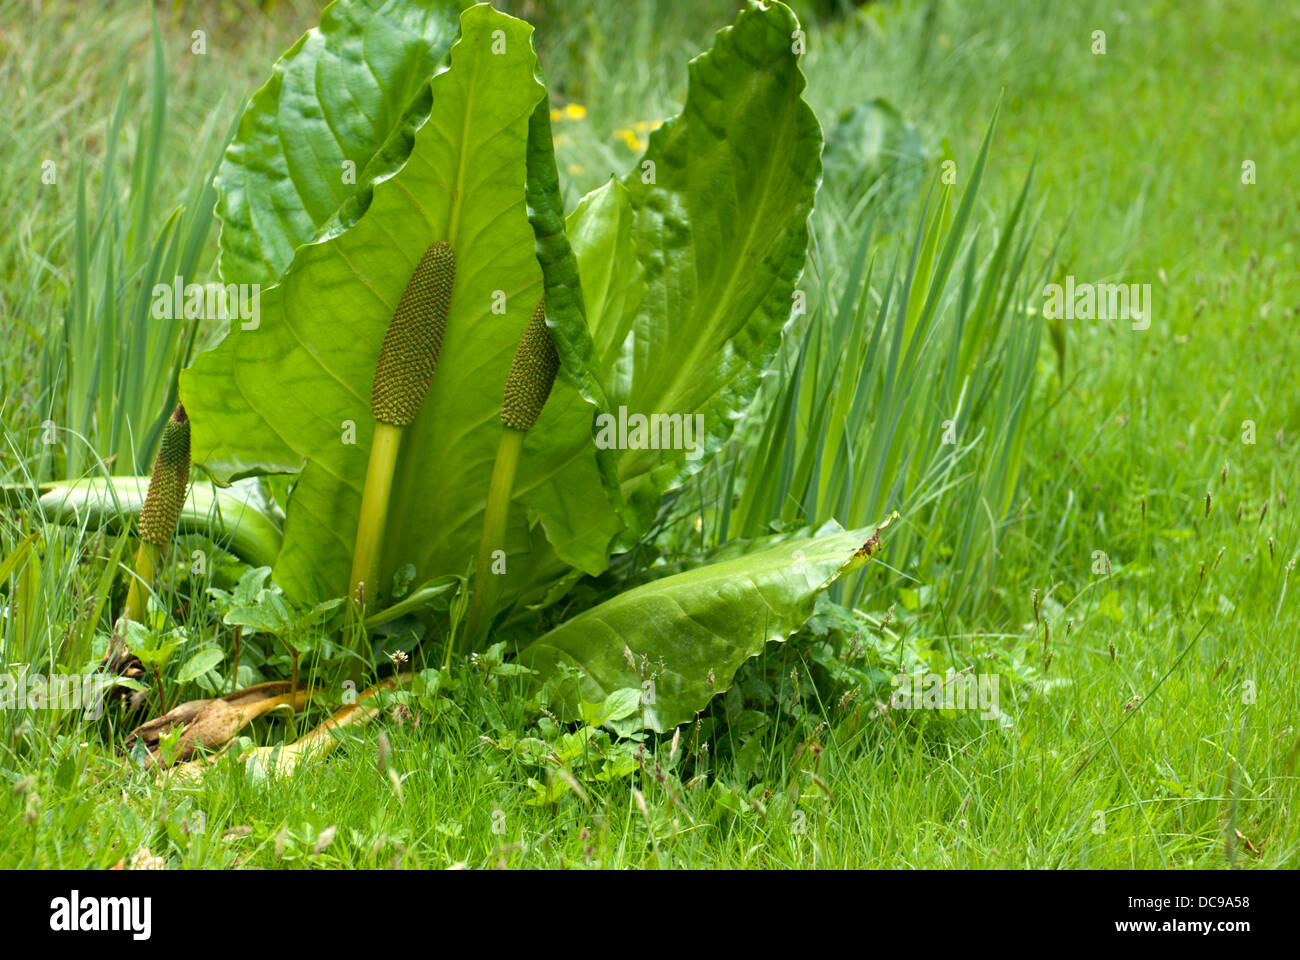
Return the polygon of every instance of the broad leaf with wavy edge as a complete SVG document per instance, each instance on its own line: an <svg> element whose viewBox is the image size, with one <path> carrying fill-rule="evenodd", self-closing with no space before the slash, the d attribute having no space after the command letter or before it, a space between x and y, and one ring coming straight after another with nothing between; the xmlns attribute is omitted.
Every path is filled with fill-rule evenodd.
<svg viewBox="0 0 1300 960"><path fill-rule="evenodd" d="M181 383L193 427L194 457L220 476L303 471L289 501L284 547L275 568L276 581L294 598L339 596L346 588L372 429L369 395L378 350L393 309L421 254L433 240L446 239L457 252L457 270L447 328L436 374L419 416L406 430L394 484L384 550L383 583L400 567L413 562L420 580L464 571L476 552L488 482L500 432L501 392L516 345L543 288L525 201L525 164L530 118L543 98L527 25L481 5L465 11L448 70L432 79L432 110L399 174L378 184L368 210L351 228L336 236L300 247L282 282L264 293L258 330L233 329L218 347L199 358ZM604 569L609 542L619 529L616 513L588 506L603 488L589 437L593 409L568 378L562 378L526 440L518 471L506 551L516 561L529 551L529 525L539 524L561 560L592 572ZM492 312L498 290L505 294L505 314ZM355 444L343 443L347 423L355 424ZM559 327L574 321L563 311L551 320ZM513 580L523 564L512 561L507 568Z"/></svg>
<svg viewBox="0 0 1300 960"><path fill-rule="evenodd" d="M598 704L614 691L630 687L643 689L639 724L660 733L689 720L715 695L729 688L742 662L761 653L768 642L785 640L811 617L817 595L839 577L863 564L879 549L878 533L888 520L878 528L842 531L810 539L797 539L722 562L699 567L639 586L580 614L526 646L519 654L519 662L537 671L538 684L556 679L559 711L567 720L579 717L579 700ZM565 666L581 672L577 681L561 677Z"/></svg>
<svg viewBox="0 0 1300 960"><path fill-rule="evenodd" d="M588 264L599 258L622 257L631 242L647 291L634 310L620 291L637 282L624 276L603 286L603 299L593 299L587 318L594 340L618 349L612 360L606 349L600 370L610 408L643 414L703 414L709 454L722 444L753 397L761 373L776 350L806 255L809 217L821 174L821 132L814 114L801 95L805 82L793 49L798 20L787 6L750 4L733 25L718 32L713 49L691 62L688 94L683 112L652 134L642 163L622 181L626 201L614 184L600 189L615 196L591 196L569 222L576 253L596 292L599 276ZM620 450L617 466L624 490L645 525L654 516L661 494L692 469L682 451ZM631 211L631 233L592 224L590 217L623 219Z"/></svg>
<svg viewBox="0 0 1300 960"><path fill-rule="evenodd" d="M412 131L429 116L428 79L443 60L456 34L458 13L467 3L451 0L336 0L322 12L320 26L306 33L275 64L271 78L253 96L218 172L218 214L222 222L220 270L226 282L271 284L290 264L296 247L312 239L347 206L339 230L365 210L373 184L395 172L409 152Z"/></svg>

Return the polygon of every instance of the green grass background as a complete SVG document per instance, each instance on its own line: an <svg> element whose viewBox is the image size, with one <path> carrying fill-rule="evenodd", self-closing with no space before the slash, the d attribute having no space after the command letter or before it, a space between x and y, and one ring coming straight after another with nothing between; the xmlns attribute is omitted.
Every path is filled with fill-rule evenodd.
<svg viewBox="0 0 1300 960"><path fill-rule="evenodd" d="M1294 580L1297 410L1300 75L1293 60L1300 10L1267 2L879 3L847 17L808 21L808 97L822 120L879 95L898 106L935 151L968 168L996 105L1001 109L976 218L994 232L1034 164L1035 256L1046 257L1058 235L1057 270L1085 282L1151 282L1156 300L1150 330L1084 320L1067 323L1063 380L1045 339L1014 520L1002 534L996 582L978 610L957 622L923 595L908 613L928 636L959 650L1006 649L1026 679L1003 697L1004 722L933 716L897 723L870 704L815 703L772 724L758 751L692 737L648 743L632 777L597 780L590 746L564 768L580 787L553 803L531 803L548 773L508 746L532 724L510 682L463 662L455 698L378 722L309 775L268 782L237 764L219 766L201 789L166 788L129 764L97 729L0 718L0 867L107 867L147 849L171 866L1033 867L1287 867L1297 863L1300 629ZM50 324L69 298L76 170L84 147L92 194L100 185L108 124L124 78L130 107L114 176L125 177L147 113L150 24L145 6L112 1L92 17L81 3L0 1L0 218L2 477L20 483L48 398L39 371ZM580 104L586 115L555 124L568 202L632 164L639 127L674 113L684 92L685 64L733 14L729 3L688 0L663 5L599 0L582 4L517 3L506 8L533 19L557 106ZM158 5L169 72L169 125L161 154L159 196L178 203L194 170L216 158L192 147L219 138L278 53L318 18L312 3ZM52 537L41 557L41 630L51 650L63 643L105 570L104 541L74 532ZM815 217L821 268L845 270L844 213L824 194ZM207 59L189 56L190 32L208 31ZM25 529L23 518L5 515L6 550ZM43 161L55 162L58 184L41 184ZM1110 575L1094 573L1095 550L1109 557ZM1094 30L1105 30L1106 54L1092 53ZM1255 164L1255 184L1242 184L1242 162ZM1245 420L1254 421L1257 443L1242 443Z"/></svg>

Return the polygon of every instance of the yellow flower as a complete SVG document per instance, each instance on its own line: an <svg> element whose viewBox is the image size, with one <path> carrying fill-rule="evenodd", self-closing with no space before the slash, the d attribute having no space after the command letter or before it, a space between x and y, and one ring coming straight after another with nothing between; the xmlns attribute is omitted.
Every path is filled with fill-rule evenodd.
<svg viewBox="0 0 1300 960"><path fill-rule="evenodd" d="M638 121L634 126L637 133L646 133L650 128L649 123L645 121Z"/></svg>
<svg viewBox="0 0 1300 960"><path fill-rule="evenodd" d="M570 175L580 175L584 173L586 169L582 166L577 164L569 164L566 169Z"/></svg>
<svg viewBox="0 0 1300 960"><path fill-rule="evenodd" d="M553 137L553 143L555 148L559 148L568 144L569 138L567 134L561 134Z"/></svg>
<svg viewBox="0 0 1300 960"><path fill-rule="evenodd" d="M622 139L626 146L632 151L637 152L644 150L647 142L639 138L631 128L624 128L616 131L616 136Z"/></svg>
<svg viewBox="0 0 1300 960"><path fill-rule="evenodd" d="M587 115L587 111L585 107L579 104L571 103L564 106L564 113L567 118L571 120L581 120Z"/></svg>
<svg viewBox="0 0 1300 960"><path fill-rule="evenodd" d="M562 116L562 112L558 109L552 108L550 111L550 118L552 122L558 122Z"/></svg>

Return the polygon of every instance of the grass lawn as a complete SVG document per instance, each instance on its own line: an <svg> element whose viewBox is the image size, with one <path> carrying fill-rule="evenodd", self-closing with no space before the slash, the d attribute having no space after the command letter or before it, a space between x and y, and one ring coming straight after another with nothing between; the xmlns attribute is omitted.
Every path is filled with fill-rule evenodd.
<svg viewBox="0 0 1300 960"><path fill-rule="evenodd" d="M927 195L937 204L946 159L964 187L991 119L997 119L969 230L981 275L1032 170L1022 224L1025 261L998 344L1041 331L1025 364L1030 378L1004 514L960 467L922 509L881 501L904 516L884 534L883 569L856 598L865 642L886 662L996 673L995 712L890 708L890 685L847 681L826 664L823 642L839 608L823 607L808 627L743 669L742 683L677 732L623 740L606 730L557 723L525 695L526 681L487 658L453 658L441 688L396 700L327 759L286 779L269 776L254 754L215 764L201 782L160 781L121 745L137 718L0 710L0 868L101 868L160 856L168 867L1289 868L1300 858L1300 584L1296 580L1300 353L1300 77L1294 58L1300 10L1263 1L1006 3L872 3L853 16L805 19L807 98L828 135L855 106L884 98L924 151L924 176L899 168L865 199L853 179L870 158L855 140L831 141L806 277L829 305L851 284L865 223L875 216L868 304L879 304L891 258L909 250ZM47 344L75 299L78 169L85 162L90 209L121 191L120 242L129 242L150 101L150 21L138 3L113 2L88 31L76 4L0 1L0 150L8 174L0 183L0 316L8 332L0 349L1 481L18 485L51 478L40 440L44 420L78 421L60 406L74 372L52 365ZM687 63L734 14L728 3L634 4L603 0L578 6L524 3L554 92L556 150L566 207L634 163L650 128L680 108ZM183 197L198 197L244 94L262 83L276 55L319 18L311 3L213 3L201 4L209 59L189 55L193 18L158 8L167 72L167 127L156 135L154 229ZM100 652L125 585L112 582L124 539L0 509L1 668L32 662L54 673ZM1150 285L1149 328L1123 320L1043 318L1042 280ZM664 532L666 560L723 522L715 474L705 471L683 499L687 520ZM791 329L777 364L792 371L804 337L834 358L842 344L823 327ZM790 444L812 433L817 380L795 408ZM207 694L176 676L180 656L161 679L168 705ZM215 621L197 589L180 616L195 638ZM250 743L277 743L292 732L282 717L249 728ZM827 500L784 517L788 528L837 516ZM979 577L955 576L966 530L979 557ZM761 420L723 455L745 466L745 443L763 446ZM122 80L126 106L118 153L106 160ZM218 237L214 226L193 262L211 271ZM874 501L844 526L879 520ZM761 525L778 518L754 506L747 518ZM772 376L759 400L784 395Z"/></svg>

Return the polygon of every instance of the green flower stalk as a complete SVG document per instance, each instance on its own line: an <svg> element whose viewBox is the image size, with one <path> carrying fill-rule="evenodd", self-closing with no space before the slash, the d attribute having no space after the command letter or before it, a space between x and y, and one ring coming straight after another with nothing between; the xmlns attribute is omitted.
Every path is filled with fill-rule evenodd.
<svg viewBox="0 0 1300 960"><path fill-rule="evenodd" d="M364 486L350 581L350 595L360 610L374 603L380 595L379 584L383 542L395 469L404 429L416 418L431 384L445 332L455 273L455 253L449 244L439 240L430 246L420 260L399 301L380 350L372 387L371 408L376 422Z"/></svg>
<svg viewBox="0 0 1300 960"><path fill-rule="evenodd" d="M183 405L178 404L165 427L145 499L136 525L141 542L135 557L135 577L131 580L123 618L143 623L148 594L152 587L166 548L174 535L187 492L190 468L190 425Z"/></svg>
<svg viewBox="0 0 1300 960"><path fill-rule="evenodd" d="M559 366L559 358L545 320L545 304L543 299L538 304L516 350L504 390L501 417L503 429L490 482L475 576L475 585L462 642L477 644L495 611L499 580L492 570L493 552L504 548L509 508L516 471L525 436L538 419L552 389Z"/></svg>

